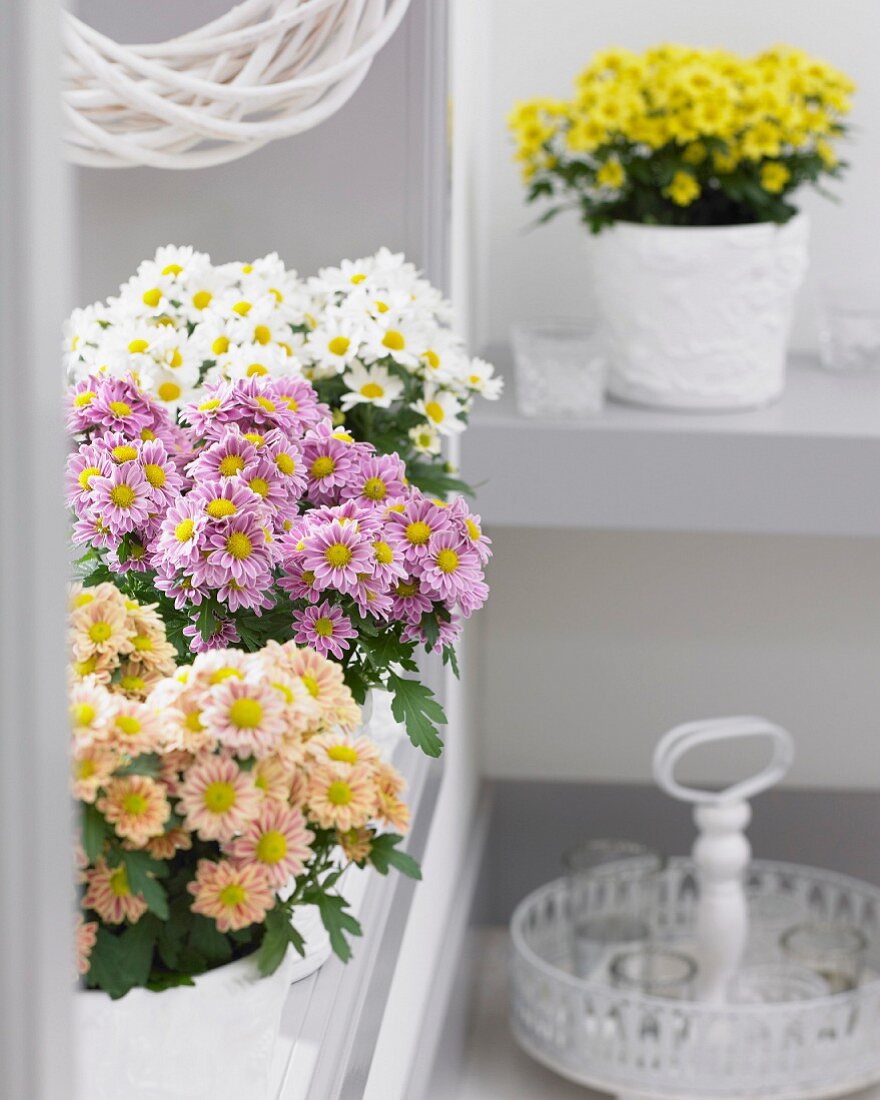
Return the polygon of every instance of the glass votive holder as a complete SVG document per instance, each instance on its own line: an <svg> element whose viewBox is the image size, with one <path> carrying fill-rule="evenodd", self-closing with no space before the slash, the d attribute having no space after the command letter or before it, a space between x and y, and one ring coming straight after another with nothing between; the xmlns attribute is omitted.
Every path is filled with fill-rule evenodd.
<svg viewBox="0 0 880 1100"><path fill-rule="evenodd" d="M880 294L871 294L871 279L845 287L827 288L819 309L819 343L821 364L827 369L834 371L861 371L880 370Z"/></svg>
<svg viewBox="0 0 880 1100"><path fill-rule="evenodd" d="M662 866L661 857L638 842L612 839L595 839L574 847L563 855L563 864L567 879L571 935L571 955L573 972L581 978L595 977L604 972L612 955L625 947L648 942L651 935L650 917L656 894L657 876Z"/></svg>
<svg viewBox="0 0 880 1100"><path fill-rule="evenodd" d="M607 361L602 340L595 326L586 321L564 320L552 320L532 325L514 326L511 333L516 372L517 407L523 416L556 419L576 419L599 413L604 404L607 369Z"/></svg>
<svg viewBox="0 0 880 1100"><path fill-rule="evenodd" d="M817 973L805 966L791 963L766 963L744 967L730 982L727 993L730 1004L771 1004L790 1003L822 997L829 993L828 983Z"/></svg>
<svg viewBox="0 0 880 1100"><path fill-rule="evenodd" d="M868 947L867 937L858 929L852 926L818 922L798 924L784 932L780 939L780 947L785 957L791 962L807 968L824 980L828 993L834 994L852 990L858 985Z"/></svg>
<svg viewBox="0 0 880 1100"><path fill-rule="evenodd" d="M612 986L619 989L646 994L651 996L677 1000L694 1000L697 965L692 956L650 944L617 954L611 961L609 968L609 978Z"/></svg>

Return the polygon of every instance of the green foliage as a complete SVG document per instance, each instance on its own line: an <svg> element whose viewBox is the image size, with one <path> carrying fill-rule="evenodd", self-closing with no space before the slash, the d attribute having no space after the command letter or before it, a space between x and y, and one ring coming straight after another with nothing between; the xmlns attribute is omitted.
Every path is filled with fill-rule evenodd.
<svg viewBox="0 0 880 1100"><path fill-rule="evenodd" d="M443 743L435 724L446 724L445 712L428 687L420 682L399 676L392 671L388 677L388 689L393 693L392 712L395 719L405 725L410 741L429 756L437 757L442 753Z"/></svg>
<svg viewBox="0 0 880 1100"><path fill-rule="evenodd" d="M343 962L349 962L352 952L347 936L362 936L362 927L351 913L347 912L350 904L339 895L317 893L312 900L317 904L323 924L328 933L333 951Z"/></svg>
<svg viewBox="0 0 880 1100"><path fill-rule="evenodd" d="M111 932L106 926L99 927L96 942L91 954L88 984L107 993L114 999L118 999L134 987L146 985L150 974L154 948L160 929L160 922L156 917L146 914L135 924L127 927L120 933Z"/></svg>
<svg viewBox="0 0 880 1100"><path fill-rule="evenodd" d="M392 867L407 877L417 880L421 879L421 871L418 862L406 853L398 850L404 838L396 834L387 833L376 836L372 842L369 861L380 874L386 875Z"/></svg>

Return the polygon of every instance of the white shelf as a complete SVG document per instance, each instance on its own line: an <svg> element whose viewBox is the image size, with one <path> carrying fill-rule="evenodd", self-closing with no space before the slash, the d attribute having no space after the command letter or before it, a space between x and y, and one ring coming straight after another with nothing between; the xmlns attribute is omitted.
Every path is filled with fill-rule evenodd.
<svg viewBox="0 0 880 1100"><path fill-rule="evenodd" d="M501 402L481 404L462 443L462 477L479 485L478 507L488 526L546 526L562 528L860 536L880 536L880 375L836 375L801 361L791 364L787 389L779 403L746 413L710 414L672 413L631 407L611 402L594 418L574 423L523 418L515 409L513 368L507 355L493 357L507 377L507 392Z"/></svg>

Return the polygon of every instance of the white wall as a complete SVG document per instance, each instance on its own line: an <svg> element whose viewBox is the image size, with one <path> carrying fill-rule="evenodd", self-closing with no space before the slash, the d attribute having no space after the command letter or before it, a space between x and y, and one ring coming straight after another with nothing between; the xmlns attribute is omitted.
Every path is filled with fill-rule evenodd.
<svg viewBox="0 0 880 1100"><path fill-rule="evenodd" d="M525 205L517 167L512 162L504 119L514 101L540 95L570 95L571 80L596 49L615 44L639 50L659 41L671 40L751 52L782 40L812 51L850 73L860 85L851 122L860 129L846 153L853 166L847 182L835 186L844 201L839 207L811 193L801 203L813 217L812 272L801 296L793 343L801 350L815 347L814 306L820 282L849 281L857 271L873 281L880 299L880 220L877 216L877 181L880 176L880 127L874 122L880 111L880 68L876 60L880 31L880 8L873 0L619 0L483 0L491 10L491 25L481 64L487 69L486 94L473 104L482 132L482 156L478 167L482 220L475 237L481 286L473 320L479 344L506 342L511 321L543 316L576 315L584 311L584 231L573 212L531 232L526 230L541 210Z"/></svg>

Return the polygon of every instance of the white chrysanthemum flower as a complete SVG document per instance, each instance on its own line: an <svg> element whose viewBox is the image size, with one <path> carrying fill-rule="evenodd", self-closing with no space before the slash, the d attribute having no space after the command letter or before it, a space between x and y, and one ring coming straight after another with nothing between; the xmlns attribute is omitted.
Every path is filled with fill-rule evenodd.
<svg viewBox="0 0 880 1100"><path fill-rule="evenodd" d="M368 404L385 409L390 408L392 402L401 397L404 391L403 381L391 374L387 368L379 366L368 368L356 360L345 373L343 380L349 391L342 396L340 403L341 408L346 411L358 404Z"/></svg>
<svg viewBox="0 0 880 1100"><path fill-rule="evenodd" d="M451 392L443 390L436 390L432 387L426 386L424 396L411 407L422 416L442 435L450 436L462 432L467 425L457 416L462 407L460 400Z"/></svg>
<svg viewBox="0 0 880 1100"><path fill-rule="evenodd" d="M365 325L354 318L336 309L327 309L321 317L317 325L306 337L304 348L307 363L316 368L316 376L325 376L341 373L357 355L362 346L366 333Z"/></svg>
<svg viewBox="0 0 880 1100"><path fill-rule="evenodd" d="M486 399L495 400L500 397L503 387L503 379L495 375L493 365L479 358L474 358L470 361L466 381L471 390L482 395Z"/></svg>
<svg viewBox="0 0 880 1100"><path fill-rule="evenodd" d="M355 261L343 260L338 267L328 267L320 269L318 275L308 279L308 288L315 295L329 297L339 292L346 293L369 282L375 268L374 258L365 258Z"/></svg>
<svg viewBox="0 0 880 1100"><path fill-rule="evenodd" d="M452 387L457 391L464 390L462 378L470 363L459 341L449 332L436 326L426 331L424 348L420 355L420 373L432 384L436 386Z"/></svg>
<svg viewBox="0 0 880 1100"><path fill-rule="evenodd" d="M420 350L425 346L424 333L420 326L405 313L388 313L368 325L363 358L370 362L390 357L398 364L410 370L418 366Z"/></svg>
<svg viewBox="0 0 880 1100"><path fill-rule="evenodd" d="M103 304L97 303L91 306L75 309L64 323L63 330L63 339L64 365L68 370L75 369L87 344L94 346L100 341L104 330L100 322L107 320L107 310Z"/></svg>
<svg viewBox="0 0 880 1100"><path fill-rule="evenodd" d="M218 357L217 364L225 378L232 380L268 376L274 378L301 373L300 363L293 355L289 355L277 344L248 343L236 346L231 346L226 354Z"/></svg>
<svg viewBox="0 0 880 1100"><path fill-rule="evenodd" d="M428 422L411 428L408 434L416 452L431 456L439 454L441 450L441 436Z"/></svg>

